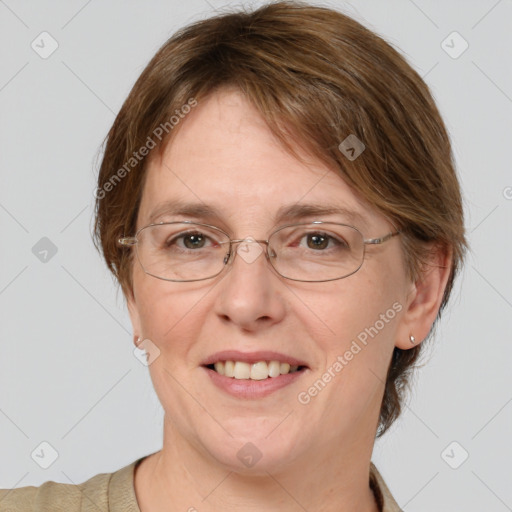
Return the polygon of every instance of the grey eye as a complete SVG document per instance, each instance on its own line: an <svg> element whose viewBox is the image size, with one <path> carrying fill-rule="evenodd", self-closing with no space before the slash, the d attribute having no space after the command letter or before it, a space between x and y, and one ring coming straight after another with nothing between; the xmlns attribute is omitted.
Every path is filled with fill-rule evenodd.
<svg viewBox="0 0 512 512"><path fill-rule="evenodd" d="M204 245L205 241L205 237L201 234L197 233L199 234L189 234L178 237L183 239L183 242L186 248L191 249L202 248Z"/></svg>

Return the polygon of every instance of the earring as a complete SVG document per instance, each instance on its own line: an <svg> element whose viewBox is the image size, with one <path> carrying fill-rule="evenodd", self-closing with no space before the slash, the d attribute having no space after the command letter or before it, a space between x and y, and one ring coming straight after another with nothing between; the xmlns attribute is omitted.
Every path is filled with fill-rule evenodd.
<svg viewBox="0 0 512 512"><path fill-rule="evenodd" d="M142 341L142 338L141 337L137 337L137 339L135 342L135 336L134 339L136 347L140 347L139 346Z"/></svg>
<svg viewBox="0 0 512 512"><path fill-rule="evenodd" d="M414 346L415 342L415 337L412 335L410 335L410 340L411 344L413 344Z"/></svg>

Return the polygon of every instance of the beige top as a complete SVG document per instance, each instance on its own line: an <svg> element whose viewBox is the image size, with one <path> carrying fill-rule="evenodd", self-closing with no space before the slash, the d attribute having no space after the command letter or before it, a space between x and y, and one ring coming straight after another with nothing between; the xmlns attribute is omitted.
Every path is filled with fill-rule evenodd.
<svg viewBox="0 0 512 512"><path fill-rule="evenodd" d="M113 473L105 473L99 474L80 484L75 485L48 481L37 487L29 486L13 489L0 489L0 512L140 512L135 493L134 484L134 470L137 464L146 457L142 457ZM392 496L376 467L371 462L370 473L370 485L374 493L381 512L402 512Z"/></svg>

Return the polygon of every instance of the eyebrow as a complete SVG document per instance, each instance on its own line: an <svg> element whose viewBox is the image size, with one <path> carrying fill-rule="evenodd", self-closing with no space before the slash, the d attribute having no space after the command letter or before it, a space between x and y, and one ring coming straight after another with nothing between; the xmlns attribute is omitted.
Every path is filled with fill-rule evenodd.
<svg viewBox="0 0 512 512"><path fill-rule="evenodd" d="M343 221L348 221L356 225L360 225L367 228L369 227L369 219L363 214L340 205L333 204L303 203L294 203L281 206L277 211L273 218L273 222L277 224L284 222L294 222L313 217L322 217L336 215L343 217ZM222 219L223 215L219 209L214 206L199 202L185 202L177 200L170 200L162 203L153 209L149 217L149 223L155 223L165 216L178 216L202 220L210 219L215 220Z"/></svg>

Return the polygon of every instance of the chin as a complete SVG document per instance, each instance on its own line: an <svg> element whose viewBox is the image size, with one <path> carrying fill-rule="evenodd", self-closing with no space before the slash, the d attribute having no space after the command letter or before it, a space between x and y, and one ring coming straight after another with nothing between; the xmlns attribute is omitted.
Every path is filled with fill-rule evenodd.
<svg viewBox="0 0 512 512"><path fill-rule="evenodd" d="M223 439L210 439L203 444L213 458L220 464L224 466L230 471L243 475L264 476L277 472L285 466L292 464L298 458L297 446L305 446L302 441L289 434L285 438L278 436L268 436L269 430L265 428L265 432L254 430L254 424L239 432L231 431L232 437L226 434Z"/></svg>

